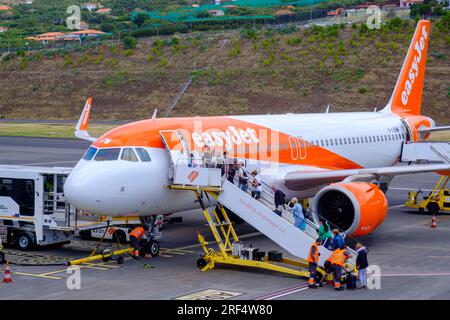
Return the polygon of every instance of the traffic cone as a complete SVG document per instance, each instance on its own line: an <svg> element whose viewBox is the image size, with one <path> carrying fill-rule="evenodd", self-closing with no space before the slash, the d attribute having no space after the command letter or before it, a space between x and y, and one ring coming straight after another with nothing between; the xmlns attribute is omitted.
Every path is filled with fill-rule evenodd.
<svg viewBox="0 0 450 320"><path fill-rule="evenodd" d="M437 225L435 215L433 215L432 218L431 228L437 228Z"/></svg>
<svg viewBox="0 0 450 320"><path fill-rule="evenodd" d="M10 266L9 265L9 261L7 261L6 268L4 273L4 277L3 282L6 283L10 283L12 282Z"/></svg>

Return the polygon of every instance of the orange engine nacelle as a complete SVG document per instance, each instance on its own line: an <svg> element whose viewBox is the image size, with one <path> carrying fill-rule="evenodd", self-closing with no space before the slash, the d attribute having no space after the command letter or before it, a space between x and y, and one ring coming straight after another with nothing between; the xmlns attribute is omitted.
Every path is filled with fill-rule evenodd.
<svg viewBox="0 0 450 320"><path fill-rule="evenodd" d="M355 236L362 236L370 233L376 229L384 220L388 211L388 203L385 195L376 185L364 182L358 182L344 183L342 182L329 185L318 192L313 201L312 205L314 220L318 222L318 214L348 234Z"/></svg>

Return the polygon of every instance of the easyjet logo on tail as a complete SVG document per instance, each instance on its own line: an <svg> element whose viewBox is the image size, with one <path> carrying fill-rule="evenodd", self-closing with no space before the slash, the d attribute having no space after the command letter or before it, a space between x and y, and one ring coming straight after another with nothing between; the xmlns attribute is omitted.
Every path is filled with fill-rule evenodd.
<svg viewBox="0 0 450 320"><path fill-rule="evenodd" d="M408 77L404 84L404 88L402 92L401 97L402 104L406 107L410 95L414 85L415 80L419 75L419 64L422 58L424 50L428 36L426 25L422 25L422 33L419 39L415 40L414 47L415 52L413 60L411 66L409 70Z"/></svg>
<svg viewBox="0 0 450 320"><path fill-rule="evenodd" d="M403 117L416 116L421 114L421 110L426 60L429 38L430 40L430 22L426 20L420 20L417 25L401 70L391 97L386 109L391 112Z"/></svg>
<svg viewBox="0 0 450 320"><path fill-rule="evenodd" d="M90 116L92 100L93 99L89 98L86 103L85 108L83 115L82 121L80 126L80 130L87 130Z"/></svg>

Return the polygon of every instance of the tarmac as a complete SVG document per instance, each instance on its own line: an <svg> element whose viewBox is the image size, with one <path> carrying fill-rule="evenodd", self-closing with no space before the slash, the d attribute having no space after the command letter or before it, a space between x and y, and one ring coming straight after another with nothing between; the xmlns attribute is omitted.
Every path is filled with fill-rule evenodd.
<svg viewBox="0 0 450 320"><path fill-rule="evenodd" d="M273 272L245 268L218 266L212 271L202 272L195 265L202 252L196 237L197 229L210 241L211 237L200 210L178 213L173 216L183 216L183 224L165 224L161 241L162 252L160 256L136 261L126 256L124 264L120 265L113 261L99 262L83 265L80 271L80 289L69 289L72 279L65 266L12 266L13 283L0 283L0 299L220 299L255 299L262 300L285 299L302 299L319 300L342 299L356 300L361 299L450 299L450 215L442 213L437 216L437 229L431 229L431 216L403 207L410 189L432 189L440 176L428 173L396 177L388 191L389 213L383 224L371 234L358 239L369 248L369 263L380 268L380 289L345 290L337 293L330 285L314 290L307 288L307 280ZM0 164L73 167L88 147L88 143L76 140L0 137ZM10 247L4 250L11 260L24 263L64 263L69 259L89 256L97 241L85 241L75 237L71 244L56 248L38 249L22 252ZM264 251L283 250L267 238L246 224L236 226L237 233L246 245L252 244ZM118 246L107 242L100 247ZM146 263L151 268L143 268Z"/></svg>

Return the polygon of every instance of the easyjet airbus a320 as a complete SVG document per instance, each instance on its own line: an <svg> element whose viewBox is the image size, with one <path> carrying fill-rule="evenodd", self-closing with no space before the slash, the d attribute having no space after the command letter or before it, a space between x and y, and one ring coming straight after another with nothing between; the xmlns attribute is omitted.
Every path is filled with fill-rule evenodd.
<svg viewBox="0 0 450 320"><path fill-rule="evenodd" d="M447 127L436 127L433 120L421 114L422 95L427 51L430 34L430 22L422 19L418 24L390 100L382 111L374 112L225 116L181 118L156 118L130 123L114 129L97 139L90 137L87 131L92 101L88 100L76 130L76 136L93 142L84 156L74 168L65 184L65 194L70 203L79 209L103 215L120 216L132 215L147 216L163 215L199 207L192 193L164 188L170 183L169 174L172 159L162 139L165 131L182 132L182 139L167 143L182 143L185 148L184 155L199 154L207 147L220 153L226 151L228 157L247 161L248 170L258 169L263 181L270 186L275 185L290 195L295 195L301 198L313 197L312 207L349 234L360 236L370 233L382 223L388 211L387 198L374 181L389 183L393 176L423 172L450 173L450 164L395 166L399 161L404 143L418 141L427 138L431 131L450 129Z"/></svg>

